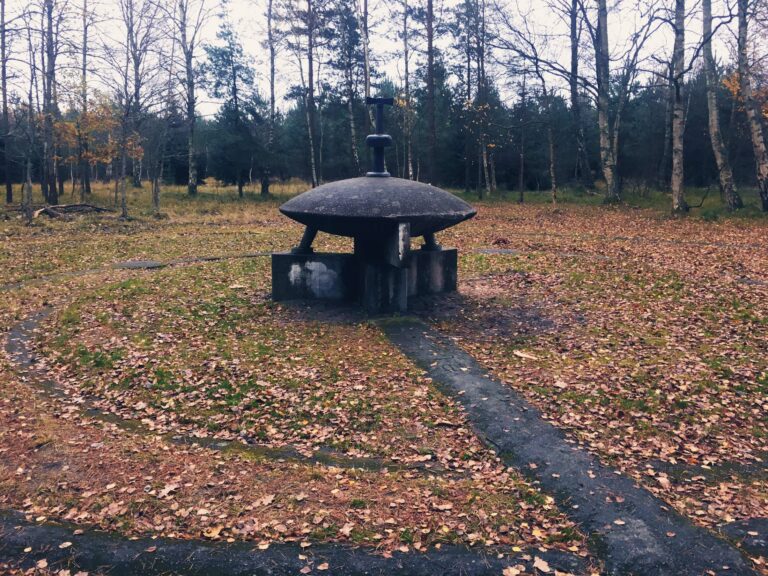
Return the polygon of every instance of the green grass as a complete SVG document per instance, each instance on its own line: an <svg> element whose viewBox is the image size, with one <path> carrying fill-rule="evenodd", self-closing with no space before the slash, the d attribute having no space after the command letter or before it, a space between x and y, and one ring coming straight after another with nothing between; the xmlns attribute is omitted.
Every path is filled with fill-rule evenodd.
<svg viewBox="0 0 768 576"><path fill-rule="evenodd" d="M708 188L686 187L686 200L691 207L688 215L708 221L732 218L761 218L765 216L760 207L760 199L756 188L744 187L739 190L745 205L742 209L731 213L721 199L716 184ZM619 206L648 209L669 214L671 210L671 198L669 192L652 188L645 189L628 183L622 191ZM558 204L569 205L600 206L604 205L604 197L601 189L589 190L582 187L565 187L558 189ZM524 204L552 204L551 193L549 189L537 191L524 191ZM499 190L492 198L485 195L483 202L492 203L516 203L519 199L519 192L515 190ZM468 201L478 202L478 194L473 191L466 195L463 189L450 188L450 191Z"/></svg>

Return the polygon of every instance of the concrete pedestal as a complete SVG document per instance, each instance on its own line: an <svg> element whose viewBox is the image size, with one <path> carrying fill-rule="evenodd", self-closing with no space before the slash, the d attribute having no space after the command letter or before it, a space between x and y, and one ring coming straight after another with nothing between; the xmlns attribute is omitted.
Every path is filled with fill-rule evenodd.
<svg viewBox="0 0 768 576"><path fill-rule="evenodd" d="M401 312L408 310L408 297L456 291L457 285L457 249L410 250L399 266L393 265L384 258L368 258L365 251L358 250L358 254L338 253L312 253L308 254L278 253L272 255L272 275L273 299L277 301L300 299L311 299L331 301L358 301L369 314Z"/></svg>
<svg viewBox="0 0 768 576"><path fill-rule="evenodd" d="M352 254L328 253L309 254L275 253L272 256L272 288L274 300L309 299L336 301L354 300L357 295L357 258Z"/></svg>

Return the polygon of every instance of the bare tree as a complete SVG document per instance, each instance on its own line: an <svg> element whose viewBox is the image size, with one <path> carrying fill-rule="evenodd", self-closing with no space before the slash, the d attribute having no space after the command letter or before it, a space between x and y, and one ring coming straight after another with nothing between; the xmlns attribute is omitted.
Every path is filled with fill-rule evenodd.
<svg viewBox="0 0 768 576"><path fill-rule="evenodd" d="M57 153L54 126L59 114L56 89L57 77L57 64L60 48L60 32L64 16L63 10L57 6L55 0L43 0L41 15L42 21L43 50L41 50L41 67L43 74L43 191L46 201L51 204L57 204L60 192L57 186Z"/></svg>
<svg viewBox="0 0 768 576"><path fill-rule="evenodd" d="M161 31L159 18L160 12L158 4L151 0L118 0L120 12L126 32L126 46L130 68L130 82L132 90L130 117L131 129L135 138L140 139L143 116L150 102L157 97L157 92L153 92L153 87L149 85L158 71L155 63L150 61L156 46L161 37ZM141 153L134 155L133 170L133 187L141 188Z"/></svg>
<svg viewBox="0 0 768 576"><path fill-rule="evenodd" d="M489 195L495 191L490 176L488 146L489 113L488 104L488 82L486 74L486 56L487 44L486 21L486 9L485 0L475 0L475 49L477 86L478 134L478 158L482 173L485 190ZM481 191L479 197L483 196Z"/></svg>
<svg viewBox="0 0 768 576"><path fill-rule="evenodd" d="M672 175L671 179L672 209L674 213L688 213L689 207L685 199L684 186L684 142L685 120L685 105L683 97L683 92L685 68L685 0L675 0L674 19L674 39L673 58L672 62L674 99L672 126Z"/></svg>
<svg viewBox="0 0 768 576"><path fill-rule="evenodd" d="M274 154L274 150L276 115L275 79L276 73L276 62L278 39L275 27L275 21L274 0L268 0L267 11L267 47L269 55L269 108L268 129L265 164L261 181L261 196L268 196Z"/></svg>
<svg viewBox="0 0 768 576"><path fill-rule="evenodd" d="M588 188L594 187L593 179L588 155L582 117L581 97L579 92L580 34L580 17L578 0L571 0L567 7L567 12L569 24L570 56L570 75L569 80L571 111L574 127L574 133L576 144L576 177Z"/></svg>
<svg viewBox="0 0 768 576"><path fill-rule="evenodd" d="M672 139L671 134L674 99L673 69L671 61L665 65L665 103L664 126L664 136L663 151L657 168L656 185L661 190L669 190L669 169L671 157L671 143Z"/></svg>
<svg viewBox="0 0 768 576"><path fill-rule="evenodd" d="M36 145L35 137L36 131L35 119L37 115L33 95L36 91L36 66L37 56L32 35L32 26L29 20L29 12L25 12L24 17L27 21L25 26L27 33L29 79L27 89L27 100L23 110L25 128L24 133L26 143L24 156L25 168L24 183L22 187L22 211L28 224L31 223L33 213L32 208L32 168L34 152Z"/></svg>
<svg viewBox="0 0 768 576"><path fill-rule="evenodd" d="M633 85L641 70L640 64L644 57L644 49L648 40L661 25L655 0L651 2L637 1L635 5L638 25L628 37L622 52L613 55L610 50L607 0L576 0L581 18L594 50L594 77L578 72L577 84L593 97L596 103L600 146L600 161L605 183L605 202L614 202L620 199L618 163L619 153L619 136L624 109L630 97ZM557 56L545 57L536 42L527 42L516 45L505 36L505 32L494 34L494 42L502 48L516 52L519 57L529 62L537 62L542 73L554 76L572 85L574 75L573 60L566 66ZM521 24L514 20L515 10L500 3L497 10L496 20L505 31L514 31L521 28ZM520 19L523 28L529 22L524 14ZM615 71L611 69L612 62L620 62ZM535 52L532 47L539 48Z"/></svg>
<svg viewBox="0 0 768 576"><path fill-rule="evenodd" d="M712 0L702 0L703 41L703 60L705 75L708 112L708 123L710 139L718 170L718 177L721 193L729 210L733 210L743 207L743 203L735 185L730 162L721 132L718 105L717 91L718 81L712 47Z"/></svg>
<svg viewBox="0 0 768 576"><path fill-rule="evenodd" d="M152 202L153 215L156 219L161 217L160 205L161 187L169 129L172 119L174 104L174 81L175 52L178 41L172 37L171 44L170 57L166 64L168 71L164 113L163 118L159 118L160 125L157 131L154 149L154 156L151 168ZM186 67L186 54L184 63Z"/></svg>
<svg viewBox="0 0 768 576"><path fill-rule="evenodd" d="M542 55L541 51L546 51L548 47L545 36L537 34L532 30L530 25L531 19L524 16L518 26L510 26L507 20L508 26L501 35L503 39L499 41L499 45L513 54L514 59L506 63L507 67L513 75L523 75L521 102L525 107L527 77L530 72L538 79L541 92L541 100L545 110L551 191L551 198L553 203L557 203L557 162L553 110L553 93L551 88L548 84L544 68L546 63L552 60ZM522 194L524 166L525 124L524 118L521 122L520 145L521 152L520 169L520 201L522 202Z"/></svg>
<svg viewBox="0 0 768 576"><path fill-rule="evenodd" d="M750 131L755 162L758 190L761 200L762 211L768 211L768 156L759 108L755 100L752 85L751 73L748 56L748 22L750 7L750 0L738 0L738 71L741 96L746 113Z"/></svg>
<svg viewBox="0 0 768 576"><path fill-rule="evenodd" d="M434 0L427 0L426 21L427 55L426 88L428 135L428 182L434 184L436 181L436 155L437 139L436 116L435 87L435 59L434 36L435 23L434 8Z"/></svg>
<svg viewBox="0 0 768 576"><path fill-rule="evenodd" d="M157 5L162 9L164 14L171 22L173 30L173 42L180 48L181 56L182 82L184 94L187 136L188 183L187 188L189 196L196 196L198 177L195 144L195 138L197 118L196 107L197 100L196 96L197 84L196 65L197 61L196 52L199 44L201 31L210 13L206 0L175 0L174 4L162 0L158 0Z"/></svg>
<svg viewBox="0 0 768 576"><path fill-rule="evenodd" d="M319 185L318 170L317 139L317 114L315 92L315 59L316 53L317 15L314 0L305 0L304 10L299 5L299 0L291 0L288 9L288 13L282 17L290 22L291 38L288 45L293 53L298 67L301 85L301 96L305 114L309 151L311 186L315 187ZM306 60L306 74L305 71L305 58Z"/></svg>
<svg viewBox="0 0 768 576"><path fill-rule="evenodd" d="M411 99L410 78L410 34L409 23L410 9L408 0L403 0L402 5L402 30L403 56L404 70L403 74L404 88L404 98L403 105L404 113L403 117L404 147L404 177L410 180L414 180L412 141L412 135L413 115ZM366 68L366 77L369 71Z"/></svg>
<svg viewBox="0 0 768 576"><path fill-rule="evenodd" d="M364 89L363 93L366 100L371 96L371 67L370 44L369 11L369 4L368 0L355 0L355 5L359 26L361 32L364 67L364 81L363 83ZM369 108L368 119L370 129L374 126L373 110Z"/></svg>
<svg viewBox="0 0 768 576"><path fill-rule="evenodd" d="M349 148L354 171L358 176L362 171L358 150L357 135L357 124L355 116L356 86L359 75L360 53L361 43L358 36L359 20L352 15L354 10L350 3L339 0L331 10L333 21L332 26L335 30L328 43L332 50L330 66L341 73L341 81L340 92L345 95L346 100L349 130ZM365 65L365 57L363 57L363 69Z"/></svg>
<svg viewBox="0 0 768 576"><path fill-rule="evenodd" d="M8 141L10 134L10 128L8 102L8 95L7 68L9 59L8 42L8 23L6 17L6 0L0 0L0 90L2 90L2 141L0 145L2 148L1 152L3 157L6 194L6 203L13 203L13 189L10 172L10 164L8 156Z"/></svg>
<svg viewBox="0 0 768 576"><path fill-rule="evenodd" d="M83 0L81 17L82 23L81 56L80 101L80 112L76 126L77 136L77 161L79 169L80 185L80 199L83 203L86 197L91 193L89 146L89 121L88 80L89 33L94 21L94 15L89 9L87 0Z"/></svg>
<svg viewBox="0 0 768 576"><path fill-rule="evenodd" d="M623 111L628 99L631 86L639 72L639 64L645 44L659 26L659 22L656 18L656 3L637 3L641 24L630 36L628 45L621 59L622 63L615 91L612 90L611 63L612 58L610 50L607 0L598 0L594 18L590 18L590 14L584 0L578 0L594 48L595 70L595 86L600 146L600 156L603 174L606 183L605 202L614 202L620 199L618 166L619 136ZM611 102L612 98L615 102L612 108Z"/></svg>
<svg viewBox="0 0 768 576"><path fill-rule="evenodd" d="M118 119L117 145L119 162L118 167L119 176L115 181L115 203L120 205L122 218L128 218L126 182L129 158L134 164L133 178L134 184L140 184L141 160L143 153L141 132L142 115L158 102L164 102L166 84L160 77L156 51L161 37L159 25L159 9L155 3L149 0L119 0L119 20L115 23L121 37L106 37L100 47L110 73L103 79L111 88L116 104Z"/></svg>
<svg viewBox="0 0 768 576"><path fill-rule="evenodd" d="M582 97L581 93L582 81L580 69L581 57L582 15L579 0L549 0L548 4L550 9L557 13L568 27L568 37L570 57L570 71L568 79L573 135L575 145L574 179L589 189L595 187L589 161L582 115Z"/></svg>

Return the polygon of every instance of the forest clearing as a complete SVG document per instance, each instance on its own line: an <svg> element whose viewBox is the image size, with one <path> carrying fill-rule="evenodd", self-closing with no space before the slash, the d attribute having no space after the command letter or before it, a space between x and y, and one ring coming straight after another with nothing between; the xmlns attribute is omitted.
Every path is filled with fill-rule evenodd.
<svg viewBox="0 0 768 576"><path fill-rule="evenodd" d="M34 523L62 521L128 535L254 543L259 550L283 542L301 543L305 568L320 569L312 548L330 541L372 547L385 556L460 544L493 551L530 550L541 563L547 550L583 558L585 573L601 573L601 561L565 509L521 471L507 466L474 433L463 409L382 335L381 326L351 310L271 302L268 253L291 247L300 228L277 213L278 200L242 201L232 189L167 202L168 218L154 219L146 192L132 198L136 219L121 220L116 212L35 219L30 228L12 211L4 222L2 325L8 339L2 365L0 503ZM476 203L479 212L473 222L442 233L441 241L461 249L459 293L416 309L416 315L454 340L493 376L525 397L572 442L637 482L694 523L718 533L741 521L768 517L768 423L766 419L768 255L762 248L767 228L763 219L679 220L653 209L547 203L524 205L496 202ZM349 251L344 240L320 234L319 248ZM745 550L755 569L765 571L765 556ZM18 359L32 353L33 364Z"/></svg>
<svg viewBox="0 0 768 576"><path fill-rule="evenodd" d="M768 576L768 0L0 0L0 436L0 576L297 576Z"/></svg>

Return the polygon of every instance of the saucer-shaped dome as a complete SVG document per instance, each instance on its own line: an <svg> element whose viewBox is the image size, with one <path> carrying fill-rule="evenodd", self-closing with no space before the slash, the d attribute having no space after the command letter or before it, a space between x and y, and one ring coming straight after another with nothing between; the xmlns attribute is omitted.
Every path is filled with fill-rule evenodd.
<svg viewBox="0 0 768 576"><path fill-rule="evenodd" d="M293 198L279 208L282 213L299 222L331 234L354 237L375 235L384 225L409 222L413 237L436 232L457 224L474 216L477 210L459 198L439 188L409 180L390 177L359 177L325 184Z"/></svg>

